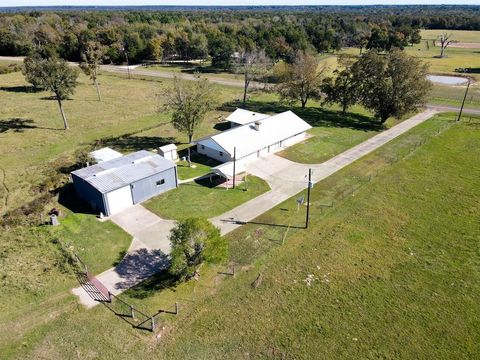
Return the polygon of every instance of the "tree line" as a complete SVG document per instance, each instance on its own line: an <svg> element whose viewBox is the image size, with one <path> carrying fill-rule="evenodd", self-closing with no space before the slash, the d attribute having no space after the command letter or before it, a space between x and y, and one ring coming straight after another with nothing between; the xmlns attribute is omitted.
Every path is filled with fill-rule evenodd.
<svg viewBox="0 0 480 360"><path fill-rule="evenodd" d="M480 30L480 7L372 7L326 8L316 7L311 11L296 10L287 12L279 10L257 11L244 10L240 11L223 10L209 11L74 11L10 13L0 14L0 55L9 56L27 55L41 45L47 56L56 56L71 61L80 61L89 42L97 42L107 49L103 62L119 64L126 62L127 58L133 63L145 60L186 60L211 58L213 66L224 68L230 67L235 53L243 49L262 48L270 59L293 62L296 52L302 51L331 52L347 46L388 51L393 48L400 48L420 42L420 28L440 28Z"/></svg>

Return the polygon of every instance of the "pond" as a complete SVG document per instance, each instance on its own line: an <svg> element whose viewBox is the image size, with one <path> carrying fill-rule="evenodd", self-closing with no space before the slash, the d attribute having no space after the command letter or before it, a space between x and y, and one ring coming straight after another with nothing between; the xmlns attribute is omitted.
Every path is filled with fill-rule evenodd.
<svg viewBox="0 0 480 360"><path fill-rule="evenodd" d="M451 76L432 75L428 75L426 78L434 83L445 85L459 85L464 84L468 82L468 79L463 77Z"/></svg>

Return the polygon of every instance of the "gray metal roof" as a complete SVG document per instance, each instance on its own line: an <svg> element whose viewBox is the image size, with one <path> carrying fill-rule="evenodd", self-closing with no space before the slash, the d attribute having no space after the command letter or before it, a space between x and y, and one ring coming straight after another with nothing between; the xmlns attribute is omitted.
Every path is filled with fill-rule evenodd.
<svg viewBox="0 0 480 360"><path fill-rule="evenodd" d="M124 156L74 171L73 174L83 179L102 193L106 193L128 185L132 183L169 169L175 167L175 164L159 155L145 150L141 150Z"/></svg>

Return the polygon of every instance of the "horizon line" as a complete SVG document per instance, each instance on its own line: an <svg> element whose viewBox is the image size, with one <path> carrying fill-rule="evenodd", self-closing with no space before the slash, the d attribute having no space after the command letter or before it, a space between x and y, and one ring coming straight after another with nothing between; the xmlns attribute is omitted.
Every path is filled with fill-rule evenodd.
<svg viewBox="0 0 480 360"><path fill-rule="evenodd" d="M469 6L480 7L480 3L476 4L462 3L451 4L453 3L419 3L415 4L409 3L398 3L394 4L386 3L377 3L373 4L307 4L291 5L275 4L235 5L229 5L221 4L217 5L209 4L202 5L186 4L179 5L177 4L135 4L113 5L97 5L93 4L77 5L58 5L54 4L48 5L0 5L0 9L3 8L46 8L53 7L62 8L85 7L99 8L106 7L160 7L201 7L210 8L221 7L232 8L259 7L287 7L291 8L302 7L369 7L380 6L395 7L406 6L404 7L425 6L429 7L436 6Z"/></svg>

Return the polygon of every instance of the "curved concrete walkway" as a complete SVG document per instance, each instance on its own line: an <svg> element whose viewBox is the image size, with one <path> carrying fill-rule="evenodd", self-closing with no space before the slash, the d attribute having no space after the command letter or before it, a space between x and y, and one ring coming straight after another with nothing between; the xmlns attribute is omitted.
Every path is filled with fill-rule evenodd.
<svg viewBox="0 0 480 360"><path fill-rule="evenodd" d="M301 164L273 155L261 158L247 166L247 172L263 179L269 183L271 190L217 217L211 219L212 223L219 227L222 234L226 234L267 211L305 189L307 184L306 176L309 168L313 168L313 179L314 183L318 182L380 147L430 118L440 111L434 108L430 108L320 164ZM96 277L112 294L118 294L137 284L168 266L167 256L170 250L168 238L170 230L174 226L174 221L162 219L140 205L136 205L111 217L111 220L133 236L132 244L125 257L117 266L106 271ZM78 295L81 303L88 307L94 306L99 303L92 299L81 286L72 290L74 294Z"/></svg>

